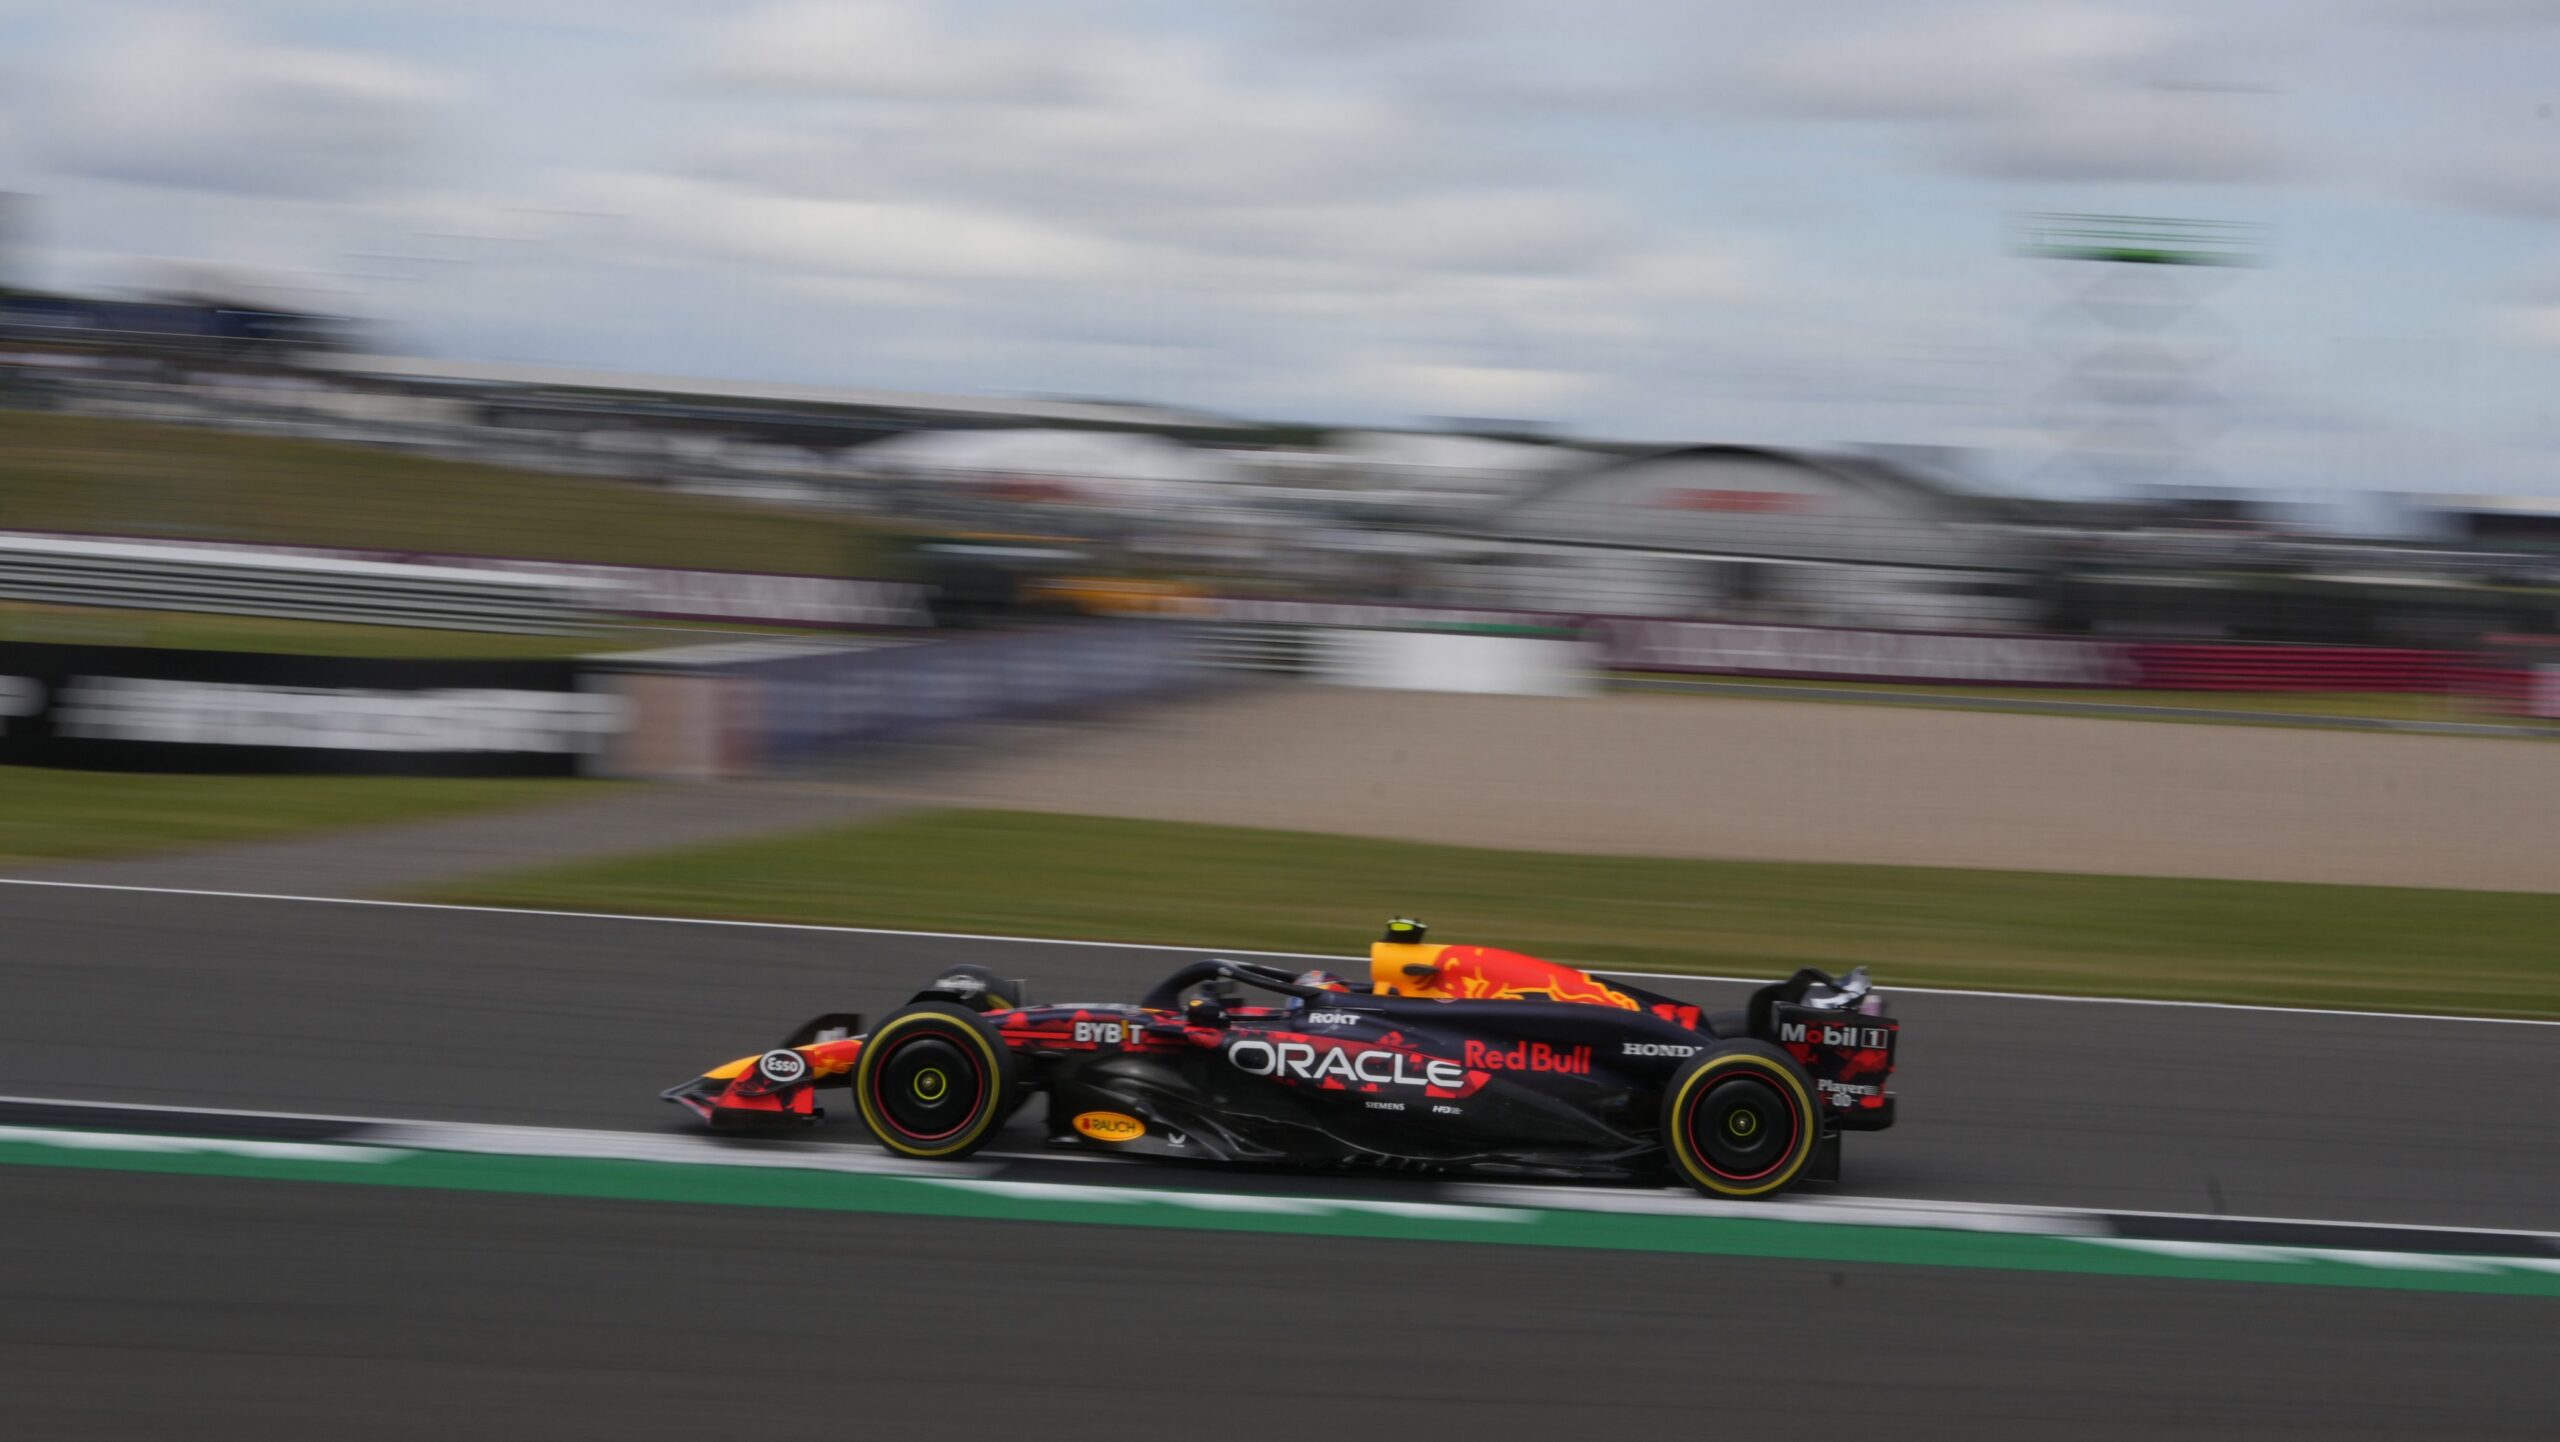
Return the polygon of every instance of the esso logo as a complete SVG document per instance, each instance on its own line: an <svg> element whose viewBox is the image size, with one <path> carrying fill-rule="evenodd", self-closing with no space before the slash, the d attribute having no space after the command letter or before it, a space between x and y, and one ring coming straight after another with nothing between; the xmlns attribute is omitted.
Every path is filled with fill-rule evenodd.
<svg viewBox="0 0 2560 1442"><path fill-rule="evenodd" d="M769 1081L778 1084L786 1084L798 1081L807 1074L809 1067L807 1060L797 1052L788 1049L769 1052L761 1057L756 1065L759 1073Z"/></svg>

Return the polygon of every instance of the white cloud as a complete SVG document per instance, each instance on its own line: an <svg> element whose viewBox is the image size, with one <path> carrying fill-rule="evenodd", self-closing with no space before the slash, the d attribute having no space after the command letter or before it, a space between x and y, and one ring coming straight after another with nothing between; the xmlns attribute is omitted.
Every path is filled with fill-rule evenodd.
<svg viewBox="0 0 2560 1442"><path fill-rule="evenodd" d="M873 2L846 9L784 3L749 15L718 49L712 77L747 110L788 102L788 120L757 117L706 135L670 172L586 177L581 202L626 212L674 253L756 264L778 283L835 305L929 308L947 320L932 345L1085 359L1181 349L1272 394L1358 395L1362 404L1452 409L1471 383L1522 411L1589 393L1581 371L1534 354L1549 345L1585 350L1642 344L1745 297L1751 268L1730 241L1689 224L1666 226L1605 185L1395 93L1295 69L1262 67L1204 39L1044 21L1037 35L969 28L950 10Z"/></svg>
<svg viewBox="0 0 2560 1442"><path fill-rule="evenodd" d="M1625 248L1640 231L1614 200L1585 192L1452 189L1397 198L1325 204L1210 206L1177 217L1157 231L1235 255L1346 261L1401 273L1557 274L1579 272Z"/></svg>
<svg viewBox="0 0 2560 1442"><path fill-rule="evenodd" d="M1074 54L1062 52L1035 28L981 12L977 28L950 25L951 12L895 0L788 0L759 9L738 20L714 50L713 73L723 82L744 88L864 97L1016 101L1070 94Z"/></svg>
<svg viewBox="0 0 2560 1442"><path fill-rule="evenodd" d="M1960 132L1948 150L1959 165L1978 173L2026 180L2243 182L2276 180L2300 170L2303 162L2293 147L2260 122L2262 104L2256 96L2152 89L2097 89L2053 98L2033 110Z"/></svg>
<svg viewBox="0 0 2560 1442"><path fill-rule="evenodd" d="M2482 27L2524 26L2560 23L2560 0L2374 0L2373 9L2381 15L2411 25L2437 27Z"/></svg>
<svg viewBox="0 0 2560 1442"><path fill-rule="evenodd" d="M2009 114L2039 102L2050 89L2122 79L2151 60L2175 52L2182 38L2176 26L2159 18L2085 6L2030 4L1920 14L1887 27L1842 30L1781 48L1749 68L1751 88L1772 105L1810 115L1863 119L1928 120Z"/></svg>
<svg viewBox="0 0 2560 1442"><path fill-rule="evenodd" d="M2005 178L2047 181L2246 181L2278 178L2297 167L2296 150L2277 135L2263 87L2231 78L2236 45L2159 15L2080 4L1998 4L1927 12L1882 27L1848 28L1789 45L1744 66L1743 93L1782 113L1820 118L1895 123L1906 137L1922 137L1920 151L1958 169Z"/></svg>
<svg viewBox="0 0 2560 1442"><path fill-rule="evenodd" d="M1254 63L1231 45L1053 12L964 11L901 0L861 0L848 6L793 1L748 14L717 46L710 77L745 106L797 99L781 120L732 126L700 166L784 191L861 195L883 185L914 190L1003 191L1012 201L1076 209L1120 209L1134 203L1263 204L1401 194L1456 182L1521 184L1540 160L1496 144L1375 85Z"/></svg>
<svg viewBox="0 0 2560 1442"><path fill-rule="evenodd" d="M1650 0L1249 0L1214 8L1135 0L738 0L444 0L0 3L0 187L45 192L39 237L89 278L153 255L274 269L351 290L444 353L930 388L1123 392L1257 413L1382 419L1422 412L1512 411L1634 432L1790 439L2015 432L1990 393L2027 389L2031 360L1973 381L1928 358L2018 352L2052 294L1998 249L2000 210L2116 206L2071 187L2118 185L2126 209L2246 216L2307 240L2236 293L2271 298L2248 347L2317 376L2333 333L2430 334L2449 325L2499 346L2516 426L2548 386L2551 293L2487 287L2529 262L2538 220L2560 215L2547 83L2522 27L2560 0L2279 0L2244 8L2191 0L1828 0L1818 7ZM2180 193L2184 183L2273 183L2228 200ZM2253 427L2284 427L2259 390L2235 405ZM2505 304L2489 341L2477 306Z"/></svg>
<svg viewBox="0 0 2560 1442"><path fill-rule="evenodd" d="M390 189L409 179L440 107L454 98L454 86L420 67L363 53L263 44L241 38L206 16L177 11L145 11L99 29L32 99L28 120L46 164L56 173L183 189L299 197L337 196Z"/></svg>
<svg viewBox="0 0 2560 1442"><path fill-rule="evenodd" d="M633 216L639 223L685 246L734 261L823 276L867 276L1035 282L1092 281L1131 271L1136 260L1129 248L1111 239L1021 215L918 200L831 200L772 194L688 178L640 174L592 176L584 186L594 203Z"/></svg>
<svg viewBox="0 0 2560 1442"><path fill-rule="evenodd" d="M2493 314L2493 332L2501 338L2532 347L2560 349L2560 303L2504 307Z"/></svg>
<svg viewBox="0 0 2560 1442"><path fill-rule="evenodd" d="M2533 219L2560 217L2560 122L2546 122L2529 129L2510 129L2488 136L2442 137L2434 143L2417 186L2421 192L2484 210Z"/></svg>
<svg viewBox="0 0 2560 1442"><path fill-rule="evenodd" d="M1355 368L1354 373L1379 398L1418 414L1522 417L1555 414L1569 407L1599 381L1594 375L1554 369L1457 364L1415 360L1391 360Z"/></svg>

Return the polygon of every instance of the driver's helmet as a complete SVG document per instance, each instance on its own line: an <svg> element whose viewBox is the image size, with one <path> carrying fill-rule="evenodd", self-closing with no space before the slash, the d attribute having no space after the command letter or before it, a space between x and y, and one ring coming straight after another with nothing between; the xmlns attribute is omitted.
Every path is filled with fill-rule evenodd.
<svg viewBox="0 0 2560 1442"><path fill-rule="evenodd" d="M1328 991L1347 992L1350 988L1346 980L1338 974L1323 969L1310 969L1299 974L1295 979L1297 984L1304 986L1314 986Z"/></svg>

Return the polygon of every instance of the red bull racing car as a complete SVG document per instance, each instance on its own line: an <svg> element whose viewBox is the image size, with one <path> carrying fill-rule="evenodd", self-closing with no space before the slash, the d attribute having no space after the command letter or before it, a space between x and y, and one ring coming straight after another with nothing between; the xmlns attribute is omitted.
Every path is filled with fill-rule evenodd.
<svg viewBox="0 0 2560 1442"><path fill-rule="evenodd" d="M953 967L866 1034L859 1016L831 1012L802 1025L774 1049L728 1063L662 1094L713 1126L813 1123L825 1116L818 1093L849 1090L852 1111L888 1150L913 1158L959 1158L979 1149L1035 1092L1048 1095L1047 1136L1053 1145L1153 1156L1286 1166L1471 1171L1596 1179L1676 1179L1716 1198L1769 1198L1804 1180L1836 1180L1841 1134L1891 1126L1897 1025L1862 969L1841 980L1810 968L1753 993L1744 1009L1717 1013L1559 964L1492 948L1430 943L1421 924L1399 919L1373 948L1365 992L1338 976L1222 959L1184 965L1135 1003L1026 1004L1022 986L975 966ZM1244 1005L1243 986L1271 994L1270 1004Z"/></svg>

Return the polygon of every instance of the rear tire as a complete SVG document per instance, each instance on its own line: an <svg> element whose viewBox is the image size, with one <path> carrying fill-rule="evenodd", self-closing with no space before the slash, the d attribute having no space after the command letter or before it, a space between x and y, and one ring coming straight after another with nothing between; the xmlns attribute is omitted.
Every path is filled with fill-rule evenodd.
<svg viewBox="0 0 2560 1442"><path fill-rule="evenodd" d="M1675 1075L1665 1094L1662 1125L1665 1151L1674 1174L1704 1194L1725 1199L1765 1198L1777 1195L1802 1178L1822 1143L1822 1121L1810 1078L1794 1059L1777 1047L1753 1039L1721 1043L1691 1058Z"/></svg>
<svg viewBox="0 0 2560 1442"><path fill-rule="evenodd" d="M952 1159L968 1155L986 1144L1002 1126L1017 1102L1013 1058L998 1029L975 1011L953 1003L933 1001L903 1007L871 1032L855 1063L851 1084L858 1112L867 1128L890 1152L922 1159Z"/></svg>

